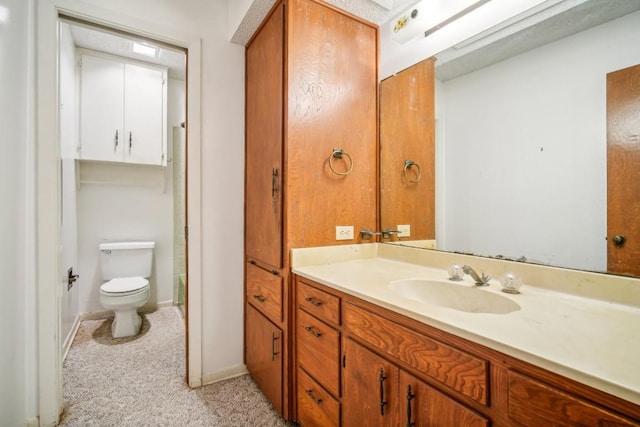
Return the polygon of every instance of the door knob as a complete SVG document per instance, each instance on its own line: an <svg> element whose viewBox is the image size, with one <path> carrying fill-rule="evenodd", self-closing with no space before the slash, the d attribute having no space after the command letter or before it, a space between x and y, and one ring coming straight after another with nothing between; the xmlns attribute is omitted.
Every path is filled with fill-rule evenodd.
<svg viewBox="0 0 640 427"><path fill-rule="evenodd" d="M620 247L624 245L626 241L626 237L624 235L618 234L613 236L612 240L615 246L616 246Z"/></svg>

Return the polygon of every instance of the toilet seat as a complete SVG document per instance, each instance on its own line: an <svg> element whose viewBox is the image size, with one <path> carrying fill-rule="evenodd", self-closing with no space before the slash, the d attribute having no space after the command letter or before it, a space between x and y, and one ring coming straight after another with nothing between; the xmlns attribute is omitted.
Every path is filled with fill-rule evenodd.
<svg viewBox="0 0 640 427"><path fill-rule="evenodd" d="M104 295L117 296L122 296L133 295L144 291L149 287L149 282L147 279L140 277L129 277L125 278L115 278L101 285L100 289L100 293Z"/></svg>

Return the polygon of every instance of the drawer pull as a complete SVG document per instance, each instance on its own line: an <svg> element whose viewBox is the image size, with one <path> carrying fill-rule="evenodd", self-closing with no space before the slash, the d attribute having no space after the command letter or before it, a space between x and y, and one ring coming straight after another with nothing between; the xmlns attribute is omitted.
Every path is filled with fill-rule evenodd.
<svg viewBox="0 0 640 427"><path fill-rule="evenodd" d="M309 297L305 298L305 302L306 301L317 307L321 306L322 304L322 302L313 298L314 297Z"/></svg>
<svg viewBox="0 0 640 427"><path fill-rule="evenodd" d="M380 403L379 403L381 415L384 415L384 408L388 403L388 402L384 400L384 381L388 378L384 375L384 371L382 367L379 370L379 387Z"/></svg>
<svg viewBox="0 0 640 427"><path fill-rule="evenodd" d="M313 391L310 389L305 391L308 396L310 396L310 397L316 404L320 404L322 401L323 400L316 397L313 395Z"/></svg>
<svg viewBox="0 0 640 427"><path fill-rule="evenodd" d="M306 326L305 329L307 331L311 334L317 338L321 337L322 335L322 333L315 331L312 327L308 326Z"/></svg>
<svg viewBox="0 0 640 427"><path fill-rule="evenodd" d="M258 302L263 303L266 301L266 298L260 295L253 295L254 299L256 299Z"/></svg>
<svg viewBox="0 0 640 427"><path fill-rule="evenodd" d="M406 427L414 427L416 423L412 421L412 415L411 400L413 400L416 396L411 390L411 385L408 385L407 390L407 422Z"/></svg>
<svg viewBox="0 0 640 427"><path fill-rule="evenodd" d="M274 332L272 335L272 361L276 361L276 357L279 353L277 350L277 341L280 338L277 333Z"/></svg>
<svg viewBox="0 0 640 427"><path fill-rule="evenodd" d="M256 265L256 261L254 260L250 260L249 263L253 265Z"/></svg>

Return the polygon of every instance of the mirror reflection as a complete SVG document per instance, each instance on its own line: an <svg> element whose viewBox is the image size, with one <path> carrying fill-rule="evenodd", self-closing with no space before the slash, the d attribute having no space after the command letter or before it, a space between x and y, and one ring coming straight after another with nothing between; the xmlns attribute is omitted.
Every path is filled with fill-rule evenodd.
<svg viewBox="0 0 640 427"><path fill-rule="evenodd" d="M640 275L640 186L640 76L640 67L630 68L640 63L640 1L584 1L581 7L551 16L523 30L521 22L476 37L437 55L435 66L435 173L430 184L424 177L419 183L405 184L435 188L435 202L428 198L424 204L435 204L435 246L442 250L501 257L570 268ZM392 169L385 160L385 150L403 152L395 157L405 158L402 130L385 135L385 104L394 97L385 96L385 85L402 76L403 72L381 83L381 228L393 229L407 221L417 233L393 238L408 244L434 239L423 224L431 222L431 212L421 219L389 217L389 211L400 209L409 197L391 198L384 194L385 177L402 175L396 159ZM617 148L629 157L620 157L612 151ZM625 236L622 246L613 242ZM411 204L407 212L420 210Z"/></svg>

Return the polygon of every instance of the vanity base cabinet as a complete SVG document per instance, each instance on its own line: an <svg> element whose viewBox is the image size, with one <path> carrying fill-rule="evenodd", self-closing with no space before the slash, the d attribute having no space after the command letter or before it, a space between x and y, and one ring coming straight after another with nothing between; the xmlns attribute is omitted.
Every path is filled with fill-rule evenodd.
<svg viewBox="0 0 640 427"><path fill-rule="evenodd" d="M247 303L246 310L246 334L245 357L247 368L254 380L262 390L277 412L282 414L283 390L282 331L272 323L251 305Z"/></svg>
<svg viewBox="0 0 640 427"><path fill-rule="evenodd" d="M551 426L566 427L591 426L640 427L640 406L542 368L452 334L337 290L294 275L297 312L306 311L305 315L296 319L296 335L293 345L297 354L297 419L303 427L331 425L354 426L385 426L546 427ZM325 327L341 334L340 371L341 389L339 394L331 393L321 384L335 384L335 375L330 369L315 369L311 376L302 363L305 352L328 352L325 347L301 343L300 336L308 332L299 322L308 323L308 318L314 316L326 323ZM332 408L330 423L324 422L328 408Z"/></svg>

